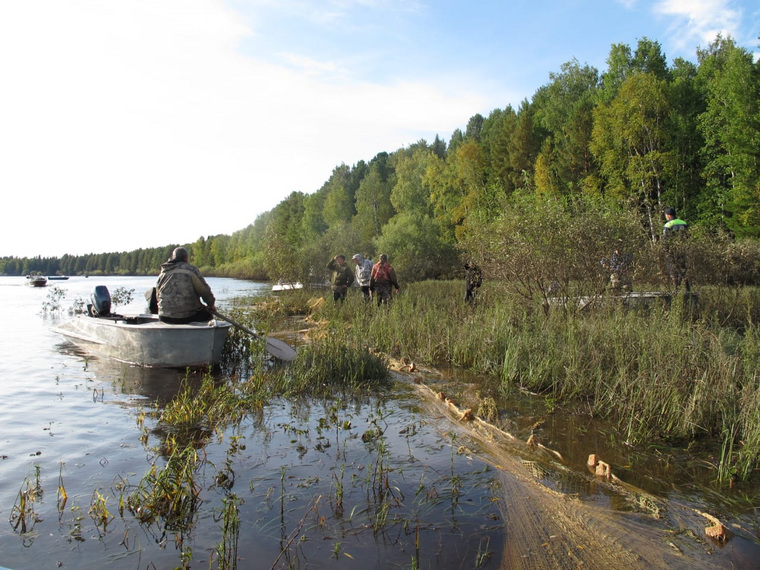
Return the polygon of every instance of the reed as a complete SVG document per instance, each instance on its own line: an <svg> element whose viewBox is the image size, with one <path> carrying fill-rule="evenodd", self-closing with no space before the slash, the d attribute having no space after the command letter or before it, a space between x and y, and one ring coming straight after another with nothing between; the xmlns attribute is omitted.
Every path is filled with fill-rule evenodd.
<svg viewBox="0 0 760 570"><path fill-rule="evenodd" d="M94 490L90 506L88 513L102 537L106 535L108 525L114 517L107 508L107 497L104 497L98 490Z"/></svg>
<svg viewBox="0 0 760 570"><path fill-rule="evenodd" d="M382 356L373 353L358 339L354 338L342 327L329 328L325 336L299 349L297 358L286 368L272 371L269 381L273 382L272 389L283 395L293 396L298 395L320 396L333 395L337 392L349 393L387 385L389 378L386 362Z"/></svg>
<svg viewBox="0 0 760 570"><path fill-rule="evenodd" d="M431 366L455 366L499 378L505 394L518 387L544 396L548 405L577 410L614 421L628 443L655 441L675 442L705 438L717 439L724 452L719 467L719 479L747 478L757 464L760 451L760 420L756 412L760 403L760 337L755 324L760 318L760 289L707 288L700 290L699 313L679 296L670 305L637 312L614 306L584 311L541 310L540 302L526 303L495 283L484 286L475 306L464 304L462 283L444 282L410 283L389 307L364 306L355 298L340 308L327 303L318 309L312 318L330 320L330 330L341 328L354 340L381 352Z"/></svg>
<svg viewBox="0 0 760 570"><path fill-rule="evenodd" d="M181 444L204 441L219 426L227 425L237 416L241 406L240 398L228 383L217 383L212 375L206 373L199 388L194 388L186 377L182 388L178 393L165 407L159 416L157 431L171 436Z"/></svg>
<svg viewBox="0 0 760 570"><path fill-rule="evenodd" d="M242 502L235 494L231 494L223 500L223 506L221 512L220 519L222 523L222 540L216 549L219 570L235 570L237 567L237 559L238 545L240 530L240 513L239 506Z"/></svg>
<svg viewBox="0 0 760 570"><path fill-rule="evenodd" d="M196 450L191 444L183 448L175 448L163 468L154 465L127 498L127 507L139 522L148 525L161 521L167 530L185 531L193 525L200 503L201 488L194 473L200 461Z"/></svg>

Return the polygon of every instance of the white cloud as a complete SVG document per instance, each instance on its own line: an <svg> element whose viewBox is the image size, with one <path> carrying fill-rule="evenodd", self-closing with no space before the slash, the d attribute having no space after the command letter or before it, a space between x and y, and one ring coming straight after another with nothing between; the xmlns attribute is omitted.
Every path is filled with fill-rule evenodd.
<svg viewBox="0 0 760 570"><path fill-rule="evenodd" d="M675 46L680 50L693 48L696 43L704 47L713 42L718 34L735 36L738 32L742 15L741 10L732 8L732 2L728 0L661 0L654 5L654 12L675 18L674 22L670 27L670 32Z"/></svg>
<svg viewBox="0 0 760 570"><path fill-rule="evenodd" d="M0 255L55 255L131 249L192 241L203 235L234 232L252 222L259 213L271 209L292 191L315 192L340 162L352 163L441 132L444 138L469 116L484 109L483 99L468 93L449 94L428 83L400 82L388 85L321 81L321 73L341 70L303 59L298 70L243 56L236 49L251 32L237 15L215 0L166 0L143 2L132 0L20 0L0 3L0 74L5 82L0 94L0 150L4 165L0 172L0 186L19 201L20 217L0 225ZM28 232L30 220L40 230ZM303 73L304 66L313 68L314 73Z"/></svg>

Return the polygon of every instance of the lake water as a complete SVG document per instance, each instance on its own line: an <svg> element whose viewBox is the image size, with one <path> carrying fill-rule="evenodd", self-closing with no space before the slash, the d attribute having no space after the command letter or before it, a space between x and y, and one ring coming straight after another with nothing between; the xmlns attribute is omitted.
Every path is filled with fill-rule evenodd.
<svg viewBox="0 0 760 570"><path fill-rule="evenodd" d="M155 277L73 277L66 281L51 281L46 288L30 288L23 277L0 277L0 301L4 312L0 337L0 396L2 400L0 446L0 566L11 568L171 568L183 566L201 568L389 568L472 568L488 562L498 568L504 532L497 500L498 485L488 465L456 450L463 441L447 431L444 423L421 415L411 391L402 387L358 401L277 401L214 434L201 452L202 462L197 474L198 502L188 528L178 530L160 521L141 523L119 504L146 478L154 464L161 469L167 460L156 450L159 442L149 411L166 403L180 388L184 374L176 371L145 370L87 356L50 330L65 315L48 315L41 308L55 287L65 291L64 308L77 299L87 300L95 285L106 285L112 293L119 287L134 289L134 303L114 309L123 314L145 312L144 292L155 284ZM266 284L238 280L209 278L221 312L235 298L269 291ZM222 516L231 505L237 517L234 525ZM104 508L112 516L104 526L97 516Z"/></svg>

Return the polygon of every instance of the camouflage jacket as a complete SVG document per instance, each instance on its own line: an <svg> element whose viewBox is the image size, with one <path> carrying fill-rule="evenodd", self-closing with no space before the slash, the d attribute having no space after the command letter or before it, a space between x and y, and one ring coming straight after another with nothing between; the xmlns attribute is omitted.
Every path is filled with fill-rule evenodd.
<svg viewBox="0 0 760 570"><path fill-rule="evenodd" d="M157 284L158 310L159 315L174 318L185 318L193 315L205 307L200 301L201 297L208 308L215 305L215 298L210 288L201 274L197 267L185 262L170 261L162 264Z"/></svg>

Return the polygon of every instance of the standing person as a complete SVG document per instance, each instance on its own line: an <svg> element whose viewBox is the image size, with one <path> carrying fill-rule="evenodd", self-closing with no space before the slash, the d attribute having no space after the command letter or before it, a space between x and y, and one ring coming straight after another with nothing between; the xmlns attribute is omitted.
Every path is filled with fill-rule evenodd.
<svg viewBox="0 0 760 570"><path fill-rule="evenodd" d="M355 275L356 281L362 291L365 301L369 301L371 299L370 290L370 282L373 265L371 258L365 258L360 254L356 253L352 258L355 264Z"/></svg>
<svg viewBox="0 0 760 570"><path fill-rule="evenodd" d="M328 262L327 267L332 273L331 280L331 286L333 293L334 302L344 302L346 297L348 287L351 286L354 280L354 275L350 268L346 265L346 260L345 255L337 255Z"/></svg>
<svg viewBox="0 0 760 570"><path fill-rule="evenodd" d="M482 273L480 268L472 261L468 261L464 266L465 272L466 272L465 277L466 291L464 301L474 303L477 291L482 284Z"/></svg>
<svg viewBox="0 0 760 570"><path fill-rule="evenodd" d="M163 322L174 324L182 324L207 321L213 318L212 313L216 311L215 304L215 298L209 286L201 274L198 268L188 262L188 251L183 247L178 247L173 250L172 256L166 263L162 264L156 287L156 291L159 319ZM201 303L201 298L205 304Z"/></svg>
<svg viewBox="0 0 760 570"><path fill-rule="evenodd" d="M665 247L666 257L666 263L672 285L677 292L682 282L687 292L690 292L690 284L686 276L687 265L686 262L686 253L684 249L684 243L685 239L688 235L688 226L686 222L676 217L676 210L670 206L665 211L666 221L663 231L663 242Z"/></svg>
<svg viewBox="0 0 760 570"><path fill-rule="evenodd" d="M610 278L610 286L613 291L617 293L621 291L632 292L632 283L631 268L634 256L630 253L622 253L621 248L622 240L619 240L612 255L608 258L602 259L602 266L611 271Z"/></svg>
<svg viewBox="0 0 760 570"><path fill-rule="evenodd" d="M388 304L392 298L392 288L398 293L399 289L395 271L392 266L388 263L386 254L381 254L377 263L373 266L370 281L370 290L377 298L377 303L379 307L383 303Z"/></svg>

